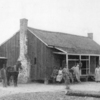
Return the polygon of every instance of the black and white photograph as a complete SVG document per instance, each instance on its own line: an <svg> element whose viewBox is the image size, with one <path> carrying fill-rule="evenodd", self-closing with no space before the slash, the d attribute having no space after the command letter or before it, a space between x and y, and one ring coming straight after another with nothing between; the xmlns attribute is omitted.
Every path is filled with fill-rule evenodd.
<svg viewBox="0 0 100 100"><path fill-rule="evenodd" d="M99 100L100 98L100 0L0 0L0 100Z"/></svg>

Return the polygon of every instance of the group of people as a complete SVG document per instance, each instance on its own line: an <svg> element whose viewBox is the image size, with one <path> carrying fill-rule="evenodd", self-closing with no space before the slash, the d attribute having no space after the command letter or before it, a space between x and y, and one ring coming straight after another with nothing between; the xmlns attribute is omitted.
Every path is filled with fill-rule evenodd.
<svg viewBox="0 0 100 100"><path fill-rule="evenodd" d="M1 70L0 69L1 73L0 71L1 77L1 78L3 86L4 87L10 86L10 82L13 81L14 86L17 86L18 75L19 73L19 69L22 69L21 64L19 61L16 63L17 64L12 67L11 66L7 67L6 66L4 63L3 66Z"/></svg>
<svg viewBox="0 0 100 100"><path fill-rule="evenodd" d="M82 82L80 80L81 70L82 64L83 63L80 62L76 63L73 67L72 65L71 69L67 69L69 68L66 66L64 68L60 67L60 69L55 68L53 71L52 75L53 79L53 82L61 82L63 79L65 83L67 88L70 87L68 85L70 84L70 80L73 84L75 78L77 81L78 82Z"/></svg>
<svg viewBox="0 0 100 100"><path fill-rule="evenodd" d="M70 78L71 75L70 74L69 69L68 71L67 67L61 68L61 66L59 70L55 67L51 76L53 81L53 83L57 82L61 83L59 82L62 82L63 79L66 85L66 88L69 88Z"/></svg>

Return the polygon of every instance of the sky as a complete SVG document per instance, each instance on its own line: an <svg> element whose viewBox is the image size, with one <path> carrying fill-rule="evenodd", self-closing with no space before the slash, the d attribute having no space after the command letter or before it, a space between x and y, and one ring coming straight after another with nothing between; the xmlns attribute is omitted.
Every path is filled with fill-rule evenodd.
<svg viewBox="0 0 100 100"><path fill-rule="evenodd" d="M93 33L93 38L99 45L100 43L100 0L0 0L0 44L1 44L7 40L15 34L20 28L20 19L24 18L28 19L28 26L39 29L51 31L61 32L78 35L83 36L87 36L87 33Z"/></svg>

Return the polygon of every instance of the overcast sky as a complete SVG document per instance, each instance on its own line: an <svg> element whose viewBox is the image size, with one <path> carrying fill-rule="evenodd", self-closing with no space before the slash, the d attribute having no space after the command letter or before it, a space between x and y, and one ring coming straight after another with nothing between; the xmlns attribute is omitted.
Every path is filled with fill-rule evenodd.
<svg viewBox="0 0 100 100"><path fill-rule="evenodd" d="M23 18L27 18L28 20L28 26L39 29L62 32L79 35L86 36L87 36L87 33L93 33L95 41L100 44L100 0L0 0L0 44L7 40L8 39L16 33L19 29L20 23L20 19Z"/></svg>

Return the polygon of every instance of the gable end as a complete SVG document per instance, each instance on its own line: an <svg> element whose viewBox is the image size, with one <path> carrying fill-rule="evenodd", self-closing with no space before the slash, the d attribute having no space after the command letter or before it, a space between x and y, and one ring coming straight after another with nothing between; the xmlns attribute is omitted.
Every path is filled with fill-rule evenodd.
<svg viewBox="0 0 100 100"><path fill-rule="evenodd" d="M47 46L49 45L46 43L40 38L29 29L27 30L32 33L32 35L33 33L35 37L36 37L43 43Z"/></svg>

